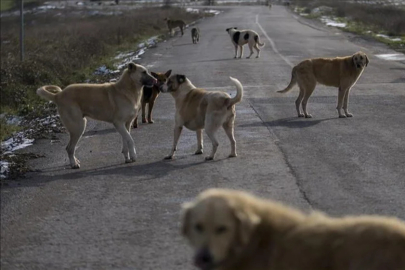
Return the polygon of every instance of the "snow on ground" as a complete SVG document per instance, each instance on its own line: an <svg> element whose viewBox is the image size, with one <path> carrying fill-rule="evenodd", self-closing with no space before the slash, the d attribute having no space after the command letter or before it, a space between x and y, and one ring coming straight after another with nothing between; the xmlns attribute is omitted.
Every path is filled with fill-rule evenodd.
<svg viewBox="0 0 405 270"><path fill-rule="evenodd" d="M402 39L398 37L392 37L382 34L378 34L375 36L380 37L396 42L398 42L402 41Z"/></svg>
<svg viewBox="0 0 405 270"><path fill-rule="evenodd" d="M374 55L377 57L384 60L391 61L405 61L405 54L399 53L395 53L397 54L380 54Z"/></svg>
<svg viewBox="0 0 405 270"><path fill-rule="evenodd" d="M322 16L320 20L328 26L336 27L345 28L347 24L346 23L342 23L335 21L337 20L330 17L326 16Z"/></svg>

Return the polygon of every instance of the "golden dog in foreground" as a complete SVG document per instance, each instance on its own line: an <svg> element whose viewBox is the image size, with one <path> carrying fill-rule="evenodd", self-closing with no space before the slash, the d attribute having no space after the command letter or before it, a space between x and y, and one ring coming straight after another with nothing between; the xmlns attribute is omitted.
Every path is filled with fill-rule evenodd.
<svg viewBox="0 0 405 270"><path fill-rule="evenodd" d="M201 269L208 270L214 269L219 270L405 270L405 223L395 218L372 216L348 216L340 218L329 217L320 213L307 214L276 202L257 198L245 192L222 189L210 189L200 194L195 201L184 205L182 232L195 250L194 264Z"/></svg>

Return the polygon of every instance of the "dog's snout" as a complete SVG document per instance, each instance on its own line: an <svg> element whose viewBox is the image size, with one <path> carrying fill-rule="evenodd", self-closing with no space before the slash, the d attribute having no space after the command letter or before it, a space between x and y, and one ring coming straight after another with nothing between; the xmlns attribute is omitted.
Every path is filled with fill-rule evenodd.
<svg viewBox="0 0 405 270"><path fill-rule="evenodd" d="M211 265L213 262L213 258L208 248L203 248L196 254L195 259L195 265L200 268L203 269L207 268L207 266Z"/></svg>

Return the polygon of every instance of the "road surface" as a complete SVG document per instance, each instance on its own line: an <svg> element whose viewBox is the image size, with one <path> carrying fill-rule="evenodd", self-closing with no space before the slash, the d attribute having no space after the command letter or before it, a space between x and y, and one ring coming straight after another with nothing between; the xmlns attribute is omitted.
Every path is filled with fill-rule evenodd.
<svg viewBox="0 0 405 270"><path fill-rule="evenodd" d="M165 71L172 68L173 73L185 74L197 87L236 93L228 76L237 77L245 87L244 100L236 106L237 110L235 133L239 157L231 159L226 158L230 151L230 145L223 131L219 132L219 148L216 162L205 162L204 157L192 155L196 148L196 137L193 132L183 131L178 147L177 158L171 162L162 160L170 151L173 137L174 101L170 94L163 94L158 98L154 113L155 125L143 124L132 132L138 152L138 161L133 164L123 164L120 137L110 124L91 121L77 151L82 167L79 171L69 169L65 148L68 138L66 134L60 134L61 143L52 144L47 140L39 141L27 150L46 155L30 164L40 172L28 174L28 178L2 190L1 221L1 269L115 269L170 270L191 269L191 251L179 233L179 213L181 204L192 199L201 191L210 187L224 187L248 190L258 195L283 201L304 210L317 209L333 215L352 214L383 214L405 218L405 62L379 60L375 55L391 52L382 45L299 19L282 7L249 6L245 7L226 7L220 15L200 22L201 38L199 44L193 46L189 28L183 37L177 36L148 51L140 62L154 71ZM355 117L348 119L338 119L336 109L337 89L318 86L309 102L309 111L314 115L312 119L297 119L294 102L298 94L297 88L284 95L275 92L286 86L290 79L291 66L308 57L349 55L361 49L369 55L370 64L352 91L349 107ZM234 48L225 30L228 26L255 29L266 44L259 59L233 59ZM204 134L206 154L212 148L209 140Z"/></svg>

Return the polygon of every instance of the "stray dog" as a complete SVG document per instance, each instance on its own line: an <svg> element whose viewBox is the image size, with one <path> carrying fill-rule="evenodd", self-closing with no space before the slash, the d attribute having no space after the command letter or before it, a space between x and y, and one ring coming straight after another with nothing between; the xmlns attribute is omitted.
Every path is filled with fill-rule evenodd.
<svg viewBox="0 0 405 270"><path fill-rule="evenodd" d="M96 84L73 84L66 87L63 91L60 87L51 85L41 87L37 90L37 94L42 97L55 103L57 106L61 121L70 134L70 141L66 148L70 161L71 167L75 169L80 168L80 162L75 156L75 148L85 129L87 121L85 117L89 117L93 119L112 123L122 137L123 142L122 151L126 163L134 162L136 158L136 152L134 142L130 134L131 123L137 115L141 101L143 85L150 86L156 83L156 79L151 75L145 67L130 62L118 81L114 83Z"/></svg>
<svg viewBox="0 0 405 270"><path fill-rule="evenodd" d="M160 86L164 84L167 80L171 74L171 70L170 70L165 73L159 73L151 72L151 75L157 79L157 83L152 86L153 87L146 86L145 85L143 89L142 108L142 123L147 123L151 124L155 122L152 119L152 112L155 101L160 93ZM138 123L138 116L134 119L133 127L137 129ZM148 121L146 118L146 104L148 104Z"/></svg>
<svg viewBox="0 0 405 270"><path fill-rule="evenodd" d="M283 90L277 91L280 93L285 93L292 89L296 83L298 85L300 90L299 95L295 102L298 117L303 117L310 118L313 116L307 112L307 103L316 86L317 82L324 85L338 87L338 100L336 108L340 118L350 117L354 116L348 111L348 106L349 94L352 87L357 81L363 72L365 68L369 63L369 60L366 54L360 51L351 56L331 58L320 58L308 59L301 62L292 69L292 73L291 80L288 86ZM300 108L301 102L302 104L303 113L301 113ZM345 114L341 113L342 106Z"/></svg>
<svg viewBox="0 0 405 270"><path fill-rule="evenodd" d="M193 44L195 44L199 42L200 33L199 28L192 28L191 32L192 40Z"/></svg>
<svg viewBox="0 0 405 270"><path fill-rule="evenodd" d="M260 49L258 46L262 47L266 44L260 42L259 36L255 31L251 30L239 30L238 31L236 27L231 28L227 28L226 30L230 36L235 47L235 57L233 58L237 58L238 46L240 49L240 54L239 58L243 58L243 45L248 44L250 51L250 55L246 58L250 58L253 54L253 49L254 47L257 52L257 54L256 58L260 58Z"/></svg>
<svg viewBox="0 0 405 270"><path fill-rule="evenodd" d="M244 192L224 189L210 189L201 193L194 201L183 206L182 234L188 239L190 244L195 249L194 264L202 270L380 270L405 270L405 222L395 218L372 216L347 216L340 218L329 217L320 213L307 214L273 201L260 199Z"/></svg>
<svg viewBox="0 0 405 270"><path fill-rule="evenodd" d="M183 37L184 33L183 31L186 25L186 23L182 20L171 20L168 18L163 19L167 22L167 25L169 29L171 36L173 33L173 29L177 27L179 27L181 31L181 34Z"/></svg>
<svg viewBox="0 0 405 270"><path fill-rule="evenodd" d="M213 160L219 144L214 134L222 125L231 143L231 153L228 157L237 157L236 144L234 136L235 104L241 102L243 95L243 87L237 79L230 77L237 89L237 93L235 97L231 98L229 94L221 91L207 91L203 89L196 88L186 76L182 75L172 75L167 82L162 88L162 92L170 92L175 99L176 109L174 133L174 140L171 154L164 159L173 159L177 145L183 126L191 130L196 131L198 144L198 148L195 154L203 154L203 143L202 130L205 128L207 134L212 142L212 151L210 155L205 158L205 160Z"/></svg>

